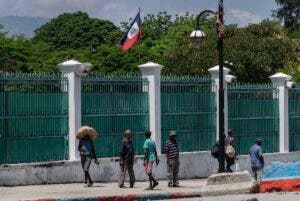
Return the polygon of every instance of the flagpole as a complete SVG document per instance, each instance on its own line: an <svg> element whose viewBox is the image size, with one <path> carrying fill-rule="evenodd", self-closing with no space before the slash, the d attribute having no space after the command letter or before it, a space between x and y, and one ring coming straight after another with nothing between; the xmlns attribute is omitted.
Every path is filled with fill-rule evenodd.
<svg viewBox="0 0 300 201"><path fill-rule="evenodd" d="M141 60L140 47L139 46L140 40L138 40L138 47L139 61L139 65L141 65ZM138 11L140 15L141 8L140 10L140 6ZM141 29L139 34L141 35ZM140 27L141 27L141 26L140 25Z"/></svg>

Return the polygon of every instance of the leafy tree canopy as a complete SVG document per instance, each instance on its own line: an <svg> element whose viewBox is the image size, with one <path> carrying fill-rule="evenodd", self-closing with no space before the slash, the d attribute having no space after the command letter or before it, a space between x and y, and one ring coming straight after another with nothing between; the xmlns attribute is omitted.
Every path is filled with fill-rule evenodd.
<svg viewBox="0 0 300 201"><path fill-rule="evenodd" d="M53 19L42 26L35 31L34 41L41 41L46 42L52 44L55 48L60 49L78 49L88 47L92 48L99 45L104 44L111 44L115 43L120 34L120 29L111 22L106 20L102 20L94 18L90 18L87 13L79 12L74 13L65 13Z"/></svg>
<svg viewBox="0 0 300 201"><path fill-rule="evenodd" d="M298 31L296 32L300 33L300 1L298 0L275 0L279 6L279 7L277 10L273 11L274 16L275 16L279 19L284 22L284 24L285 28L289 28L292 31ZM299 33L298 37L300 35Z"/></svg>
<svg viewBox="0 0 300 201"><path fill-rule="evenodd" d="M75 59L82 62L90 62L94 67L92 72L104 74L139 74L138 65L151 61L164 65L162 73L176 75L208 75L208 68L218 65L218 55L216 46L215 19L211 18L201 19L201 28L206 34L206 38L199 47L194 47L189 40L189 36L195 25L195 16L188 13L182 16L170 16L165 12L161 12L156 15L146 15L142 22L142 38L136 45L127 52L121 51L117 42L123 34L120 30L128 29L128 22L122 23L120 28L114 26L111 22L90 18L84 12L62 14L37 30L37 36L33 39L27 39L22 36L7 37L0 29L0 71L45 72L58 72L57 64L70 59ZM269 76L280 70L299 78L300 52L300 36L290 37L286 29L280 23L275 21L266 20L258 24L251 24L245 27L238 27L234 25L227 25L225 29L224 52L224 60L235 63L231 68L231 74L236 75L239 81L266 82Z"/></svg>

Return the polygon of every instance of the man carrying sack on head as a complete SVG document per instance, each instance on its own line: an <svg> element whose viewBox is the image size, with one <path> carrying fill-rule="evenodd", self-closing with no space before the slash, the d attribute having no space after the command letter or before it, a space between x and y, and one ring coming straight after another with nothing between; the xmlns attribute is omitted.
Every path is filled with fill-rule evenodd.
<svg viewBox="0 0 300 201"><path fill-rule="evenodd" d="M92 128L88 126L83 126L78 129L76 134L76 138L79 139L78 151L80 152L81 162L82 168L84 172L85 183L85 187L90 187L94 184L89 173L89 170L92 159L94 159L96 164L98 165L99 163L96 156L95 148L93 142L96 139L97 135L96 131Z"/></svg>

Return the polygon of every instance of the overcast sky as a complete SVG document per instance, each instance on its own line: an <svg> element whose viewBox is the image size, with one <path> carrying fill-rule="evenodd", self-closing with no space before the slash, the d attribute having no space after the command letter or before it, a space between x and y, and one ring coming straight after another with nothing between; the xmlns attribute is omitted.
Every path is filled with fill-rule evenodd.
<svg viewBox="0 0 300 201"><path fill-rule="evenodd" d="M205 9L217 10L217 0L0 0L0 16L16 15L19 16L30 16L55 17L65 12L72 12L79 11L87 12L92 17L109 20L113 22L117 25L122 21L127 21L130 17L134 17L139 7L141 8L141 15L143 16L149 13L157 13L160 11L166 11L170 14L183 14L188 11L188 12L196 14ZM274 0L224 0L225 14L225 23L230 24L234 23L243 26L249 23L256 23L261 21L262 19L271 18L271 10L278 8Z"/></svg>

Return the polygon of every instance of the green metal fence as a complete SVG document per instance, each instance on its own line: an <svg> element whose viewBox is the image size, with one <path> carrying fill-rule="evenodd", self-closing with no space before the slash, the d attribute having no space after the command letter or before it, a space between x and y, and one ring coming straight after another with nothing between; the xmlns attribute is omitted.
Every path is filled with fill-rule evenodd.
<svg viewBox="0 0 300 201"><path fill-rule="evenodd" d="M107 157L118 156L119 148L125 129L129 129L134 132L133 141L136 153L141 155L143 152L142 148L144 140L144 131L149 129L149 115L148 92L148 81L139 77L112 77L91 76L83 78L82 83L82 125L89 125L96 129L98 133L98 137L95 143L98 157Z"/></svg>
<svg viewBox="0 0 300 201"><path fill-rule="evenodd" d="M300 151L300 105L300 85L297 85L296 88L292 89L289 90L289 141L290 151Z"/></svg>
<svg viewBox="0 0 300 201"><path fill-rule="evenodd" d="M162 113L161 118L162 126L161 124L162 140L162 151L164 151L164 143L168 138L168 131L173 129L173 130L177 131L178 137L178 142L181 152L209 150L211 146L215 143L216 114L215 105L215 94L212 90L211 80L209 78L193 77L161 77L161 111Z"/></svg>
<svg viewBox="0 0 300 201"><path fill-rule="evenodd" d="M279 149L279 123L278 100L278 90L274 88L271 84L236 84L234 85L229 85L228 90L228 102L229 128L233 129L236 147L239 154L247 154L249 149L254 143L257 137L263 139L263 152L277 152Z"/></svg>
<svg viewBox="0 0 300 201"><path fill-rule="evenodd" d="M0 75L0 164L13 163L30 162L56 160L60 160L67 159L67 146L68 124L68 97L67 92L62 92L62 86L67 86L67 80L63 79L58 75L14 74L1 74Z"/></svg>

